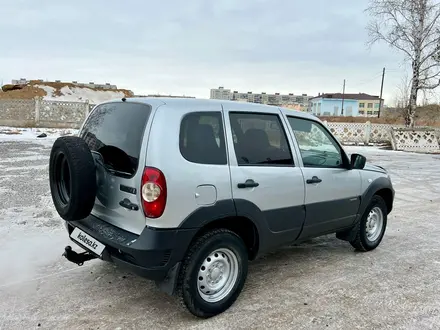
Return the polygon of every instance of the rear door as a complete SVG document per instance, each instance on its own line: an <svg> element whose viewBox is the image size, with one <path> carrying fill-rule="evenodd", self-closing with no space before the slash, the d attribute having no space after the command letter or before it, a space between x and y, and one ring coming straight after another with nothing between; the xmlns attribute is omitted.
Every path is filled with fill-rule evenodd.
<svg viewBox="0 0 440 330"><path fill-rule="evenodd" d="M322 124L316 121L292 116L286 116L301 156L301 166L306 184L305 193L306 220L301 238L319 235L352 225L356 217L360 205L361 179L359 170L350 170L347 165L348 159L336 140Z"/></svg>
<svg viewBox="0 0 440 330"><path fill-rule="evenodd" d="M115 102L107 103L97 106L89 116L82 129L80 135L88 144L97 165L97 179L98 189L95 203L92 214L99 218L125 230L138 234L145 228L146 221L141 206L140 186L144 163L139 159L144 159L146 150L144 140L144 134L152 109L150 105L142 103L127 102ZM138 209L128 207L130 203Z"/></svg>
<svg viewBox="0 0 440 330"><path fill-rule="evenodd" d="M291 145L287 135L278 108L273 110L267 107L265 112L247 112L236 110L229 103L225 109L225 124L228 128L227 135L233 197L239 214L246 214L261 219L265 225L268 242L264 243L269 247L295 240L300 232L305 219L304 208L304 183L301 171L296 165L296 159L295 154L291 152Z"/></svg>

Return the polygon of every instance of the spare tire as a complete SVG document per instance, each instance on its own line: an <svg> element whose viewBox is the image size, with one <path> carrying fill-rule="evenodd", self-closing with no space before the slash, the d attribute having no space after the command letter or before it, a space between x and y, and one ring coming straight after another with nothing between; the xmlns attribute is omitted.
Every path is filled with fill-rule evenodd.
<svg viewBox="0 0 440 330"><path fill-rule="evenodd" d="M86 142L81 138L74 136L65 136L57 139L53 145L50 156L49 171L49 177L51 193L53 202L58 213L64 220L73 221L83 219L89 215L94 205L97 191L96 176L96 168L92 154Z"/></svg>

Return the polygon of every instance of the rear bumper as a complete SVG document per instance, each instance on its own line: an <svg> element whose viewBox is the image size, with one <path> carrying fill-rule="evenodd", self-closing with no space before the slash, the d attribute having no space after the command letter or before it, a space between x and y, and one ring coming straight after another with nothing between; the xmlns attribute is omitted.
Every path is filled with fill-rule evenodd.
<svg viewBox="0 0 440 330"><path fill-rule="evenodd" d="M183 258L192 239L198 229L155 229L146 227L143 232L139 235L134 234L121 229L101 220L90 214L87 218L79 221L72 221L66 222L67 231L70 235L74 228L77 227L105 245L105 249L100 259L111 262L140 276L157 281L162 281L166 279L170 273L175 273L175 268ZM90 252L90 250L77 242L72 240L76 244Z"/></svg>

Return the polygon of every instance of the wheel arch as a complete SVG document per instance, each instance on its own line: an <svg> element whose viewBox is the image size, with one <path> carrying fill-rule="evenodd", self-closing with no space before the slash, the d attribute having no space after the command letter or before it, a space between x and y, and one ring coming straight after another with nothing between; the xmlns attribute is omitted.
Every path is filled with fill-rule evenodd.
<svg viewBox="0 0 440 330"><path fill-rule="evenodd" d="M382 188L375 192L376 193L372 196L377 195L384 199L385 202L387 207L387 214L388 214L392 211L393 207L393 203L394 195L392 189L388 188Z"/></svg>
<svg viewBox="0 0 440 330"><path fill-rule="evenodd" d="M387 210L388 214L392 211L393 206L394 194L394 190L392 186L391 181L387 178L383 177L379 177L371 183L367 190L362 194L361 199L361 204L358 213L360 217L365 211L371 200L374 195L377 195L381 197L385 200L387 206Z"/></svg>
<svg viewBox="0 0 440 330"><path fill-rule="evenodd" d="M384 199L387 209L387 215L391 212L393 208L394 194L394 190L391 183L389 179L384 177L380 177L371 183L367 190L362 194L361 199L361 203L358 212L356 220L352 228L341 232L336 233L337 238L347 241L354 240L356 233L355 229L365 212L373 197L377 195Z"/></svg>
<svg viewBox="0 0 440 330"><path fill-rule="evenodd" d="M207 232L213 230L222 228L227 229L233 232L239 236L244 242L247 248L248 252L249 260L254 260L258 254L260 242L259 243L260 238L257 226L255 225L253 221L246 217L242 216L229 216L222 218L218 219L205 223L196 233L193 239L194 240L203 235Z"/></svg>
<svg viewBox="0 0 440 330"><path fill-rule="evenodd" d="M236 206L234 200L230 199L226 200L222 200L211 206L201 207L196 210L190 215L180 224L179 228L184 229L197 229L197 231L190 243L189 246L192 244L194 240L210 230L222 228L228 229L232 231L242 238L247 247L250 261L251 260L255 259L261 247L261 224L258 223L258 218L253 217L253 214L241 213L237 213Z"/></svg>

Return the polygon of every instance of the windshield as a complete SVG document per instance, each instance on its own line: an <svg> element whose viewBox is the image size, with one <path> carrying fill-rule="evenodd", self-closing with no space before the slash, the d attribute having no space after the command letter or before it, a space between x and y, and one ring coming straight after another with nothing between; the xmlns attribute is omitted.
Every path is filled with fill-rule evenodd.
<svg viewBox="0 0 440 330"><path fill-rule="evenodd" d="M122 174L125 176L133 176L136 172L138 167L140 150L144 131L151 109L149 105L137 103L125 102L116 102L101 105L96 108L89 117L82 130L80 135L87 143L91 151L100 154L102 165L115 174Z"/></svg>

